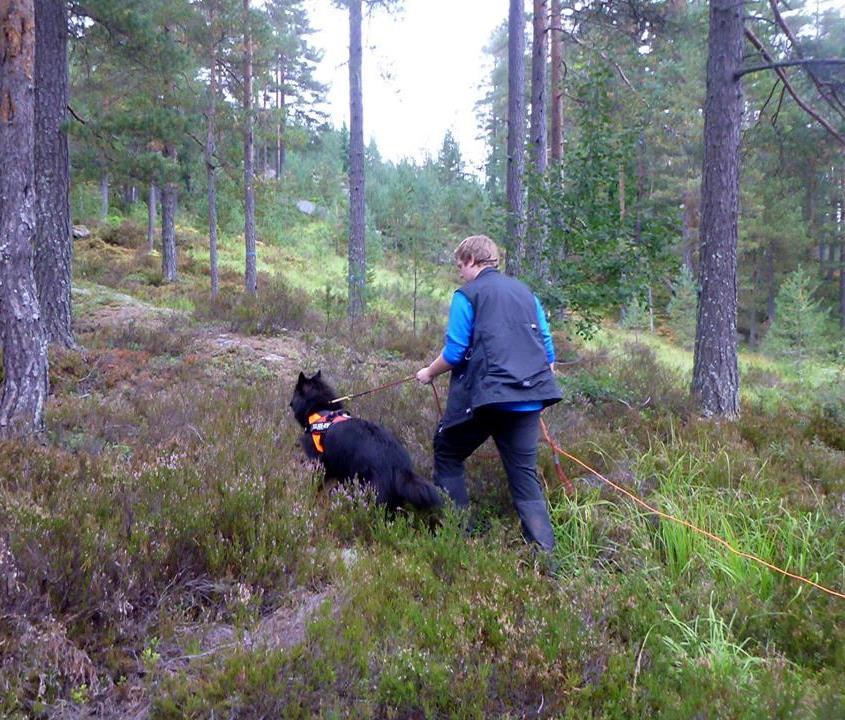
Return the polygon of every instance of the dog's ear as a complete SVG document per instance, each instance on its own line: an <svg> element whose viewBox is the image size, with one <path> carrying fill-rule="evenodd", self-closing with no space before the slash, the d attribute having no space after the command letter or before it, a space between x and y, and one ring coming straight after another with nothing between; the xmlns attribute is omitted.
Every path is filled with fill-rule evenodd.
<svg viewBox="0 0 845 720"><path fill-rule="evenodd" d="M313 381L320 380L321 378L321 369L318 369L318 370L315 375L310 379Z"/></svg>
<svg viewBox="0 0 845 720"><path fill-rule="evenodd" d="M300 371L299 376L297 382L297 387L301 387L303 383L307 381L307 379L303 372Z"/></svg>

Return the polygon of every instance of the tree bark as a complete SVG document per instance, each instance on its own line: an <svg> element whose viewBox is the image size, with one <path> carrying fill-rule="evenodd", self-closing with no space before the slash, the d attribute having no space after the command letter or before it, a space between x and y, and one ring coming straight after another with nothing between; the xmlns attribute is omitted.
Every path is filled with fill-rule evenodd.
<svg viewBox="0 0 845 720"><path fill-rule="evenodd" d="M216 148L215 130L216 116L217 82L217 54L215 41L212 36L211 41L210 76L209 99L207 126L207 134L205 152L205 159L207 175L207 195L210 261L210 291L212 300L217 297L219 290L219 282L217 248L217 207L216 168L214 156ZM214 26L213 16L209 25Z"/></svg>
<svg viewBox="0 0 845 720"><path fill-rule="evenodd" d="M698 203L692 190L686 189L683 195L682 228L682 245L683 263L688 269L694 278L696 274L694 256L694 240L693 229L698 222Z"/></svg>
<svg viewBox="0 0 845 720"><path fill-rule="evenodd" d="M254 184L254 147L252 101L252 55L253 55L249 0L243 0L244 24L244 42L245 46L244 59L244 179L245 205L245 291L252 296L257 293L257 274Z"/></svg>
<svg viewBox="0 0 845 720"><path fill-rule="evenodd" d="M774 263L775 248L771 244L767 247L765 256L766 266L766 276L767 290L766 311L767 319L770 323L774 318L776 310L776 303L775 305L776 293Z"/></svg>
<svg viewBox="0 0 845 720"><path fill-rule="evenodd" d="M551 161L553 165L558 166L562 164L564 151L563 142L563 40L561 6L561 0L552 0L550 29L551 41Z"/></svg>
<svg viewBox="0 0 845 720"><path fill-rule="evenodd" d="M524 156L525 133L524 90L525 85L524 74L524 11L523 0L509 0L508 42L508 116L507 161L507 197L508 207L507 230L511 251L507 258L507 273L513 276L520 276L525 255L525 239L526 229L523 192L525 155Z"/></svg>
<svg viewBox="0 0 845 720"><path fill-rule="evenodd" d="M157 213L157 188L154 182L150 181L148 191L148 209L147 232L147 249L148 253L152 253L154 249L154 241L156 229Z"/></svg>
<svg viewBox="0 0 845 720"><path fill-rule="evenodd" d="M276 99L277 111L275 165L275 175L276 179L280 179L285 166L286 156L286 151L284 135L285 133L285 96L284 87L285 71L284 56L280 54L278 58L277 67L277 97Z"/></svg>
<svg viewBox="0 0 845 720"><path fill-rule="evenodd" d="M35 187L37 207L36 222L34 272L45 335L49 343L56 343L68 348L77 347L72 328L71 289L72 245L69 185L68 142L64 124L68 99L67 46L67 21L64 2L60 0L35 0L35 15L38 31L35 50Z"/></svg>
<svg viewBox="0 0 845 720"><path fill-rule="evenodd" d="M547 221L538 192L545 182L547 162L546 74L548 58L548 31L549 25L548 0L533 0L532 73L531 90L530 142L531 156L536 186L530 197L528 216L530 228L526 251L528 266L540 279L548 276L543 258L546 239Z"/></svg>
<svg viewBox="0 0 845 720"><path fill-rule="evenodd" d="M839 326L845 333L845 242L839 244Z"/></svg>
<svg viewBox="0 0 845 720"><path fill-rule="evenodd" d="M110 181L108 171L102 170L100 178L100 185L101 205L100 214L101 220L105 221L108 216L110 201Z"/></svg>
<svg viewBox="0 0 845 720"><path fill-rule="evenodd" d="M700 236L700 277L701 291L696 332L692 389L693 395L703 415L733 418L739 415L739 383L736 334L737 297L737 266L736 261L739 184L739 149L742 112L742 94L740 81L734 78L742 63L743 5L732 0L711 0L705 112L701 231Z"/></svg>
<svg viewBox="0 0 845 720"><path fill-rule="evenodd" d="M839 303L840 327L845 333L845 239L843 239L839 246ZM845 234L845 219L842 214L845 214L845 162L843 162L841 178L841 183L842 199L840 215L840 233Z"/></svg>
<svg viewBox="0 0 845 720"><path fill-rule="evenodd" d="M162 275L164 282L178 282L177 265L177 255L175 231L175 218L177 210L177 185L175 181L169 180L164 183L162 194ZM177 159L177 152L175 146L172 142L165 142L164 156L175 163Z"/></svg>
<svg viewBox="0 0 845 720"><path fill-rule="evenodd" d="M348 316L351 322L361 316L365 311L364 292L366 277L364 149L363 130L362 65L362 41L361 37L362 7L361 0L349 0L349 72L350 106L349 171L349 233L348 256Z"/></svg>
<svg viewBox="0 0 845 720"><path fill-rule="evenodd" d="M43 429L43 410L48 391L47 341L42 327L33 267L33 237L36 229L34 148L35 142L35 92L33 82L35 66L34 0L0 0L0 156L3 160L3 170L0 174L0 340L3 350L3 383L0 395L0 439L17 438Z"/></svg>

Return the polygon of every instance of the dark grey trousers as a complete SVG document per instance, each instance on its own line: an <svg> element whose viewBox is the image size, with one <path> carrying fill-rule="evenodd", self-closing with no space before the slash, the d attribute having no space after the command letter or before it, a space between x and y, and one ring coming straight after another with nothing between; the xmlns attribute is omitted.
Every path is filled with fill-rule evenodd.
<svg viewBox="0 0 845 720"><path fill-rule="evenodd" d="M535 543L549 553L554 548L554 537L545 496L537 476L536 461L539 432L540 411L522 412L506 411L493 408L480 408L469 421L437 432L434 439L434 457L435 483L444 489L459 508L467 507L469 502L464 473L464 461L488 438L492 436L501 456L508 480L512 501L521 520L523 534L528 541Z"/></svg>

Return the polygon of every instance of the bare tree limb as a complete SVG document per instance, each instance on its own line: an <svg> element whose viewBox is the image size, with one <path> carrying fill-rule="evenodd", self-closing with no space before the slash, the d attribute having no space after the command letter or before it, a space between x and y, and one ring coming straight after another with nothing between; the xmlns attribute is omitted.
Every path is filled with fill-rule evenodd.
<svg viewBox="0 0 845 720"><path fill-rule="evenodd" d="M551 27L550 25L549 30L557 30L561 32L574 42L579 45L591 51L596 52L601 56L603 60L609 64L613 65L623 82L634 92L634 88L621 67L616 61L609 58L605 52L594 46L587 44L573 33L565 28L561 27Z"/></svg>
<svg viewBox="0 0 845 720"><path fill-rule="evenodd" d="M845 137L824 118L820 115L804 101L798 95L790 83L783 68L779 67L772 68L780 78L785 88L801 108L821 125L841 144L845 147ZM750 28L745 28L745 35L768 63L774 63L772 56Z"/></svg>
<svg viewBox="0 0 845 720"><path fill-rule="evenodd" d="M73 108L69 103L67 106L67 109L74 118L82 125L86 125L87 123Z"/></svg>
<svg viewBox="0 0 845 720"><path fill-rule="evenodd" d="M801 47L793 33L785 21L778 8L778 0L768 0L772 9L775 21L787 37L794 51L799 58L803 58ZM834 94L830 94L812 71L808 69L808 73L820 94L834 109L845 117L845 107L839 99Z"/></svg>
<svg viewBox="0 0 845 720"><path fill-rule="evenodd" d="M759 124L765 110L772 98L779 84L780 84L779 78L774 84L766 100L761 108L758 113L758 120L755 126Z"/></svg>
<svg viewBox="0 0 845 720"><path fill-rule="evenodd" d="M838 58L828 59L818 59L808 58L803 59L775 62L749 67L742 70L734 74L734 80L738 79L744 75L763 70L774 69L795 66L830 65L845 65L845 59Z"/></svg>
<svg viewBox="0 0 845 720"><path fill-rule="evenodd" d="M774 127L778 118L783 102L786 90L782 85L776 109L772 117L771 123Z"/></svg>

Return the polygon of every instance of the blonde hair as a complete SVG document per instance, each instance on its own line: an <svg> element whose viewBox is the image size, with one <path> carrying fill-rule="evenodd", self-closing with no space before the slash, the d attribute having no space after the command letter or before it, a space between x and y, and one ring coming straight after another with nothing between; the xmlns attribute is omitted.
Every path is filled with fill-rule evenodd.
<svg viewBox="0 0 845 720"><path fill-rule="evenodd" d="M499 251L497 246L494 241L485 235L474 235L465 238L457 247L454 252L456 260L463 263L473 261L477 264L487 265L493 267L498 267L499 261Z"/></svg>

